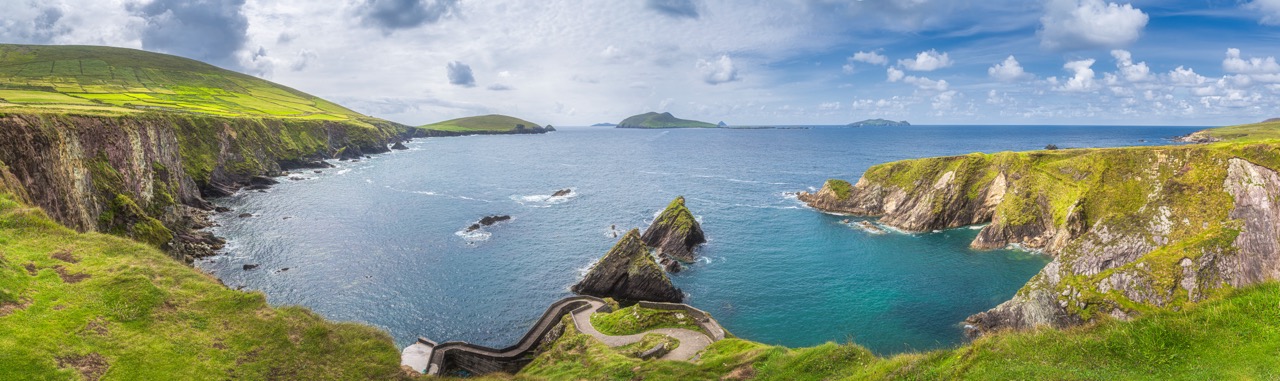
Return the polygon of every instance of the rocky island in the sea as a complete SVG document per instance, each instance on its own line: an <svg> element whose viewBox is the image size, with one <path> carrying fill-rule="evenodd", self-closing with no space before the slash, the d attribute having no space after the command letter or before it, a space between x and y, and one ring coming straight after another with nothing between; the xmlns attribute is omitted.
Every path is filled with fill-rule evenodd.
<svg viewBox="0 0 1280 381"><path fill-rule="evenodd" d="M673 285L663 269L654 260L639 233L638 229L632 229L625 234L606 255L597 262L580 282L572 286L571 290L575 293L600 297L609 297L621 300L636 301L679 302L683 301L683 292Z"/></svg>
<svg viewBox="0 0 1280 381"><path fill-rule="evenodd" d="M878 119L870 119L848 124L846 125L850 127L882 127L887 126L891 127L896 126L910 126L910 123L906 121L895 121L876 118Z"/></svg>
<svg viewBox="0 0 1280 381"><path fill-rule="evenodd" d="M414 128L414 135L427 137L436 136L507 134L537 134L555 131L555 128L549 125L545 127L522 119L504 115L492 114L488 115L459 118L421 126Z"/></svg>
<svg viewBox="0 0 1280 381"><path fill-rule="evenodd" d="M683 196L679 196L670 203L666 209L656 217L653 223L647 228L642 237L645 244L655 249L663 267L669 271L675 272L680 270L681 263L691 263L697 258L694 250L696 246L706 242L705 236L700 225L693 215L685 205L685 200Z"/></svg>
<svg viewBox="0 0 1280 381"><path fill-rule="evenodd" d="M653 112L650 112L626 118L618 124L616 128L642 128L649 129L672 128L717 128L716 124L692 120L681 119L674 117L670 112L659 113Z"/></svg>

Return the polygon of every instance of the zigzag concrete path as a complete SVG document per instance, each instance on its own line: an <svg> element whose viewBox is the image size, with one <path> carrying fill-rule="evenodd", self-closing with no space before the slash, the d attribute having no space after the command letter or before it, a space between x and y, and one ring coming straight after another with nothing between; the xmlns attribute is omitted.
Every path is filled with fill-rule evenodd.
<svg viewBox="0 0 1280 381"><path fill-rule="evenodd" d="M559 320L559 315L551 314L551 310L562 304L575 303L586 303L570 312L575 327L578 331L591 336L610 347L617 347L641 341L646 334L661 334L678 340L680 344L676 349L662 356L659 360L692 361L715 340L711 337L701 332L686 329L670 328L655 329L632 335L614 336L604 334L595 329L590 320L591 315L607 306L601 299L590 297L572 297L556 302L530 332L546 330L547 325ZM436 353L436 344L421 338L418 342L405 348L402 353L402 366L408 367L422 373L437 374L442 366L443 357ZM503 350L495 350L463 343L449 343L452 350L460 350L504 357L517 355L531 349L526 344L527 337L521 343Z"/></svg>

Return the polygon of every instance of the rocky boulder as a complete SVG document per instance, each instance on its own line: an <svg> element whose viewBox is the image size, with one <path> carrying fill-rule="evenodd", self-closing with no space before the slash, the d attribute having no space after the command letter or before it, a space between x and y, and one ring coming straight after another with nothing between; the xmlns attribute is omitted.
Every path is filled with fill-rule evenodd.
<svg viewBox="0 0 1280 381"><path fill-rule="evenodd" d="M663 270L654 260L641 238L638 229L632 229L622 237L608 253L596 263L582 280L570 288L574 293L632 301L682 302L684 293L673 285Z"/></svg>
<svg viewBox="0 0 1280 381"><path fill-rule="evenodd" d="M642 239L647 245L656 249L659 257L663 259L671 259L686 263L693 262L696 258L694 248L698 245L706 242L704 233L693 215L685 205L685 199L681 196L673 200L665 210L660 214L643 234Z"/></svg>

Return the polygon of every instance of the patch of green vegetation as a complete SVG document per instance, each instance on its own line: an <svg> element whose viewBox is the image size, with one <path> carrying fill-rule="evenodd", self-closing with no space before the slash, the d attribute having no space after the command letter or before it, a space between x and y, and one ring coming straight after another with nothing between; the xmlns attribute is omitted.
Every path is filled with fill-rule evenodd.
<svg viewBox="0 0 1280 381"><path fill-rule="evenodd" d="M846 200L851 196L852 186L849 182L837 179L828 179L824 185L824 186L834 192L838 200Z"/></svg>
<svg viewBox="0 0 1280 381"><path fill-rule="evenodd" d="M690 210L685 205L685 198L678 195L658 217L653 223L654 226L663 226L667 227L681 236L687 235L696 226L698 226L697 220Z"/></svg>
<svg viewBox="0 0 1280 381"><path fill-rule="evenodd" d="M692 120L678 119L668 112L661 113L651 112L637 115L625 119L617 125L617 128L718 128L716 124Z"/></svg>
<svg viewBox="0 0 1280 381"><path fill-rule="evenodd" d="M454 119L418 127L419 129L455 132L512 132L524 130L532 130L543 126L518 118L502 115L495 115L487 115Z"/></svg>
<svg viewBox="0 0 1280 381"><path fill-rule="evenodd" d="M604 334L617 336L635 334L658 328L679 328L702 332L701 328L693 318L683 311L642 308L638 305L634 305L608 313L599 313L591 315L591 323L599 331Z"/></svg>
<svg viewBox="0 0 1280 381"><path fill-rule="evenodd" d="M614 350L628 357L639 357L644 353L659 346L664 346L666 351L671 351L679 347L679 341L666 335L658 334L646 334L641 341L634 343L614 348Z"/></svg>
<svg viewBox="0 0 1280 381"><path fill-rule="evenodd" d="M1249 141L1272 140L1280 139L1280 121L1266 121L1268 122L1213 128L1202 131L1204 133L1215 138L1227 141L1238 141L1236 142Z"/></svg>
<svg viewBox="0 0 1280 381"><path fill-rule="evenodd" d="M308 94L261 79L181 57L122 48L89 46L53 46L0 44L0 107L17 112L34 113L85 113L95 115L121 115L144 111L160 111L190 113L230 117L258 117L342 121L362 124L368 117Z"/></svg>
<svg viewBox="0 0 1280 381"><path fill-rule="evenodd" d="M7 379L72 379L96 376L109 379L400 379L396 346L384 332L357 324L329 322L301 307L271 308L261 293L246 293L227 289L212 278L165 256L155 248L109 235L76 232L56 224L39 209L24 205L0 188L0 312L0 349L0 368ZM65 251L74 255L75 260L53 258L52 253ZM28 303L4 306L21 298ZM35 275L29 275L25 265L31 266Z"/></svg>

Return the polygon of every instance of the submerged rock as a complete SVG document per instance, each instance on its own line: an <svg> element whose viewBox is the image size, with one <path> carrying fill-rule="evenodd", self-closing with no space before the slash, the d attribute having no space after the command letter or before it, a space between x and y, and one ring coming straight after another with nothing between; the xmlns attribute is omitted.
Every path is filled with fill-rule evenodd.
<svg viewBox="0 0 1280 381"><path fill-rule="evenodd" d="M685 206L685 198L681 196L673 200L665 210L660 214L643 234L642 239L648 246L656 248L659 257L672 259L688 263L697 259L693 249L698 245L706 242L705 236L699 224L691 213Z"/></svg>
<svg viewBox="0 0 1280 381"><path fill-rule="evenodd" d="M575 293L600 297L611 297L617 299L632 301L683 302L683 292L674 286L661 267L654 260L641 238L638 229L632 229L622 237L614 247L594 265L585 277L570 289Z"/></svg>

